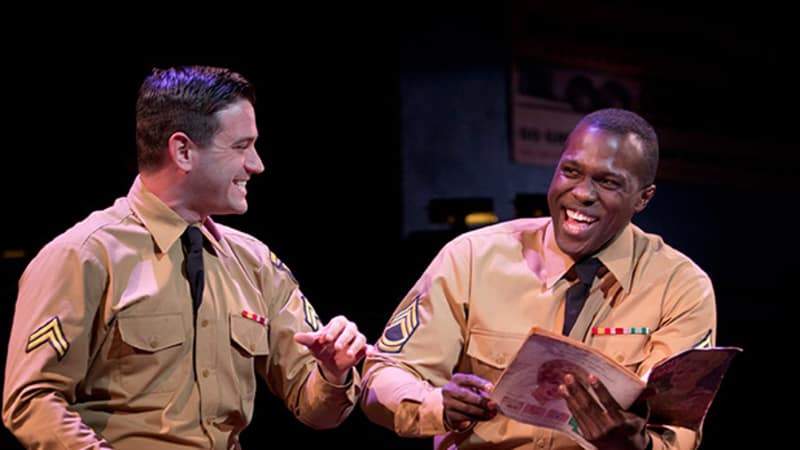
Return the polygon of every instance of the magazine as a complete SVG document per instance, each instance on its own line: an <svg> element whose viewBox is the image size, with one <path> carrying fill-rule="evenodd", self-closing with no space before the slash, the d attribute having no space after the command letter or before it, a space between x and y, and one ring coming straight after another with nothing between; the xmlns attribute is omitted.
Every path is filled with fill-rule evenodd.
<svg viewBox="0 0 800 450"><path fill-rule="evenodd" d="M585 448L595 449L582 435L564 400L558 392L558 385L563 383L564 373L583 375L595 374L622 408L629 408L636 400L646 401L650 409L650 424L673 425L697 430L701 425L716 394L733 357L743 349L736 347L712 347L688 349L659 362L642 378L598 350L583 343L549 331L534 327L512 361L495 384L491 397L498 405L499 412L517 421L558 430L566 433Z"/></svg>

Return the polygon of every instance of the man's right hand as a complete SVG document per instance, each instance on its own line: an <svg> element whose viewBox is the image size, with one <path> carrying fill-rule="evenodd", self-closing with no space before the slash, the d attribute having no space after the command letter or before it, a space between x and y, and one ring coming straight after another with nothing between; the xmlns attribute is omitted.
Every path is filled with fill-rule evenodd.
<svg viewBox="0 0 800 450"><path fill-rule="evenodd" d="M495 402L489 399L489 394L494 388L493 384L473 374L455 373L449 382L442 388L443 402L443 418L445 426L450 429L458 431L463 431L471 427L474 422L490 420L497 415L497 406Z"/></svg>

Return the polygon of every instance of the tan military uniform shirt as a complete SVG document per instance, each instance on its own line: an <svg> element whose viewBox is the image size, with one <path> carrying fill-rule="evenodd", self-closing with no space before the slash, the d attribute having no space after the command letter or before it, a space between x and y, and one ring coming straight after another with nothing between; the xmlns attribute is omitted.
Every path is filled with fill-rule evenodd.
<svg viewBox="0 0 800 450"><path fill-rule="evenodd" d="M483 448L491 442L504 449L577 449L581 448L563 433L519 423L500 415L489 421L479 422L470 432L447 433L443 421L441 388L455 372L473 373L492 382L496 381L533 325L561 333L566 291L571 284L565 275L574 262L556 247L550 218L515 220L472 231L453 240L444 247L398 307L376 347L379 352L368 355L364 367L362 406L368 417L403 436L435 436L435 448ZM685 256L664 243L658 236L645 233L631 224L610 245L596 255L606 267L595 280L584 307L570 335L602 351L640 375L664 357L714 339L716 318L714 293L708 276ZM651 429L655 448L693 448L696 444L696 434L686 429ZM648 327L650 335L592 335L590 327Z"/></svg>
<svg viewBox="0 0 800 450"><path fill-rule="evenodd" d="M89 216L43 248L21 277L5 375L3 422L27 448L99 448L134 449L239 448L238 435L252 419L257 373L265 379L270 388L303 423L319 428L335 426L345 419L353 407L361 386L354 370L351 384L338 387L326 382L309 350L293 341L294 332L318 329L319 319L289 271L263 243L248 235L209 220L201 227L207 242L204 251L205 287L195 326L189 287L183 268L184 255L180 237L188 224L145 188L137 177L127 197L118 199L112 207ZM193 362L193 341L197 349Z"/></svg>

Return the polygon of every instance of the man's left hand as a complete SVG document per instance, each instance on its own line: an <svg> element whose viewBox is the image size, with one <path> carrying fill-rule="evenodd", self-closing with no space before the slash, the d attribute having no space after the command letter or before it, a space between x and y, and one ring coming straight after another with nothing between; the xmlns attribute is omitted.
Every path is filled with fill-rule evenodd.
<svg viewBox="0 0 800 450"><path fill-rule="evenodd" d="M294 335L295 341L307 347L317 360L324 376L331 383L341 385L347 383L350 370L366 355L366 338L358 329L355 323L340 315L334 318L316 332L299 332Z"/></svg>
<svg viewBox="0 0 800 450"><path fill-rule="evenodd" d="M644 417L622 408L610 394L603 384L593 374L585 379L579 378L571 373L564 376L564 383L559 386L559 392L564 399L577 422L584 437L601 450L642 450L647 448L650 438L646 430L647 420L647 412ZM593 391L597 398L592 395Z"/></svg>

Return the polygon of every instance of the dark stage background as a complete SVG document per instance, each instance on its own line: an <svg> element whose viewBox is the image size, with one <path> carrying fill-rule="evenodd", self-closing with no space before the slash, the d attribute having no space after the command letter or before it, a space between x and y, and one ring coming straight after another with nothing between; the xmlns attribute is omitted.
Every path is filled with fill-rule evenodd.
<svg viewBox="0 0 800 450"><path fill-rule="evenodd" d="M288 264L325 321L341 312L357 322L369 339L375 342L392 310L450 233L440 227L409 234L403 231L403 216L426 211L404 211L403 199L420 193L404 183L403 159L420 123L439 120L435 97L420 109L414 127L400 118L414 80L438 78L455 82L491 66L506 71L511 58L511 5L501 2L496 6L416 7L411 4L396 10L293 9L217 19L146 20L136 29L116 25L118 19L88 25L79 19L38 22L28 33L43 33L40 44L10 48L4 60L5 110L2 223L0 273L0 328L7 342L19 275L41 246L95 209L104 208L126 193L135 175L134 106L138 85L154 65L205 64L230 66L254 81L258 95L259 150L268 170L248 183L250 210L245 216L218 219L260 237ZM784 142L778 123L786 86L780 82L781 42L775 13L758 10L647 9L613 1L601 7L579 3L557 6L526 2L542 8L530 39L564 52L573 47L622 50L636 61L652 61L681 81L680 90L666 85L661 97L673 96L661 115L691 125L695 131L756 143L757 158L733 162L722 153L708 164L727 167L734 176L721 180L662 180L652 207L637 221L692 257L712 276L718 293L719 344L741 346L746 351L735 361L707 418L703 448L764 447L779 442L780 418L773 410L786 376L776 363L790 315L781 284L789 275L781 264L791 239L790 205L780 199L788 190L788 163L796 151ZM269 446L276 437L297 447L430 448L429 439L401 439L367 421L358 410L337 430L311 431L295 421L262 384L253 422L241 438L245 449ZM0 449L20 448L12 436L2 428ZM27 41L27 35L6 36L5 42ZM443 141L458 130L440 129ZM435 145L429 149L431 165L437 162ZM464 161L473 158L465 148Z"/></svg>

